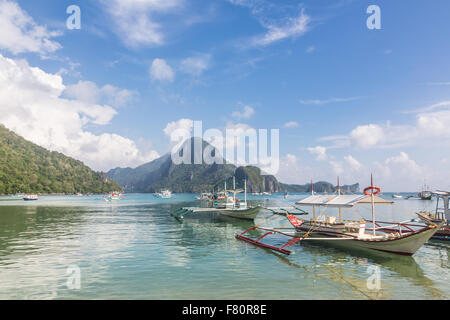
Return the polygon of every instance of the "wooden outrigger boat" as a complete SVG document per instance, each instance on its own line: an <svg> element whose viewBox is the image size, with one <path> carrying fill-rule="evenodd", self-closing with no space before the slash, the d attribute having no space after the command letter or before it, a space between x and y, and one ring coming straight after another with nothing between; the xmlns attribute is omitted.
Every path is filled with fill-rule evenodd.
<svg viewBox="0 0 450 320"><path fill-rule="evenodd" d="M436 224L443 223L443 226L433 235L432 239L440 240L444 240L446 241L450 240L450 205L449 200L450 196L450 192L446 191L437 191L433 193L437 199L436 205L436 209L434 214L429 212L419 212L418 214L421 219L425 222L429 224ZM442 201L442 207L440 205Z"/></svg>
<svg viewBox="0 0 450 320"><path fill-rule="evenodd" d="M284 228L271 229L255 226L236 236L237 239L241 240L288 255L292 252L286 248L296 243L307 240L349 249L368 249L404 255L412 255L442 227L443 222L430 223L422 225L410 221L400 222L384 222L375 220L375 204L392 204L393 202L377 197L381 190L372 183L370 187L366 188L363 195L341 195L338 187L338 195L314 195L313 190L311 196L296 203L296 205L313 207L313 218L309 220L303 220L292 214L286 214L289 223L295 232L289 233L280 230ZM372 219L359 221L343 220L341 214L341 209L354 207L361 204L372 204ZM292 239L279 248L260 241L271 234L282 234ZM315 207L339 208L339 217L331 216L327 218L315 215ZM244 235L255 228L266 232L256 240ZM367 223L371 224L373 228L366 228Z"/></svg>
<svg viewBox="0 0 450 320"><path fill-rule="evenodd" d="M179 209L172 213L172 215L178 218L184 218L185 215L205 213L216 213L220 215L241 219L250 220L254 220L255 218L262 208L261 206L249 207L247 204L247 196L246 177L244 181L244 201L240 201L235 196L242 191L235 188L235 178L233 175L233 181L234 187L232 192L234 196L229 196L226 185L226 180L225 183L224 192L220 193L219 198L214 202L213 207L184 207Z"/></svg>

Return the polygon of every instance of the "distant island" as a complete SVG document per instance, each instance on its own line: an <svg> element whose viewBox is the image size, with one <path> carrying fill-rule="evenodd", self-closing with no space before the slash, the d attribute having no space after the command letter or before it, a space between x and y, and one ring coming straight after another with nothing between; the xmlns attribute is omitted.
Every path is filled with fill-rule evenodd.
<svg viewBox="0 0 450 320"><path fill-rule="evenodd" d="M172 161L169 153L159 158L135 168L116 168L107 172L108 177L114 180L121 185L126 192L132 192L153 193L167 188L176 193L197 193L217 191L223 189L225 179L230 189L232 186L232 176L235 175L237 188L243 188L244 184L244 178L247 177L247 189L249 193L259 192L268 192L272 193L283 192L297 192L299 193L311 191L311 184L299 185L284 184L279 182L275 176L271 175L264 175L258 167L253 166L237 167L223 160L223 164L183 164L175 165ZM337 187L327 182L316 182L313 189L317 192L335 192ZM359 184L345 186L341 186L342 191L354 193L359 191ZM219 152L202 139L203 151L208 147L215 150L212 152ZM194 145L194 140L199 138L192 138L184 143L193 149ZM193 158L193 150L191 153Z"/></svg>
<svg viewBox="0 0 450 320"><path fill-rule="evenodd" d="M81 162L57 152L52 152L33 143L28 141L1 125L0 126L0 194L32 193L47 194L73 194L80 193L84 194L103 193L122 190L118 184L107 177L106 173L96 172L92 170Z"/></svg>

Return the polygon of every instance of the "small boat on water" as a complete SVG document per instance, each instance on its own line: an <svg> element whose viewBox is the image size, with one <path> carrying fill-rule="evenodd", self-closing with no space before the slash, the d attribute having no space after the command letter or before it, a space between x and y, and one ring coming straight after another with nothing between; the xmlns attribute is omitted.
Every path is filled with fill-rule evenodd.
<svg viewBox="0 0 450 320"><path fill-rule="evenodd" d="M154 196L165 199L168 199L172 197L172 193L171 191L167 189L168 190L162 190L161 192L157 193L154 194Z"/></svg>
<svg viewBox="0 0 450 320"><path fill-rule="evenodd" d="M392 197L392 198L397 199L399 199L404 198L402 196L397 194L393 194Z"/></svg>
<svg viewBox="0 0 450 320"><path fill-rule="evenodd" d="M38 195L36 194L28 194L30 195L25 195L23 198L24 201L34 201L38 200Z"/></svg>
<svg viewBox="0 0 450 320"><path fill-rule="evenodd" d="M403 222L384 222L375 220L375 205L394 203L377 196L382 190L378 187L374 186L372 181L371 186L364 189L364 195L341 195L339 186L337 195L314 195L314 192L307 198L296 203L296 205L312 207L313 217L308 220L299 218L292 214L286 214L288 223L292 225L294 232L288 233L280 228L271 229L255 226L235 236L236 238L255 245L273 250L288 255L292 252L285 248L301 241L311 241L348 249L367 249L404 255L413 255L416 251L442 228L444 222L440 221L423 224L411 223L411 220ZM372 220L363 219L359 221L345 220L341 218L341 209L354 207L361 204L371 205L372 211ZM282 234L292 239L280 247L273 246L261 241L270 234ZM331 216L327 217L323 215L315 216L315 208L339 208L339 217ZM248 232L256 229L262 230L266 233L255 240L244 235ZM370 224L372 228L367 228L365 224Z"/></svg>
<svg viewBox="0 0 450 320"><path fill-rule="evenodd" d="M201 201L211 201L211 199L213 195L210 193L201 193L200 196L196 197L196 200Z"/></svg>
<svg viewBox="0 0 450 320"><path fill-rule="evenodd" d="M418 197L422 200L431 200L432 198L433 193L430 190L429 192L429 187L426 185L425 184L422 188L422 190L419 194L418 192Z"/></svg>
<svg viewBox="0 0 450 320"><path fill-rule="evenodd" d="M109 194L105 196L104 195L104 200L108 202L121 200L124 196L119 192L113 192Z"/></svg>
<svg viewBox="0 0 450 320"><path fill-rule="evenodd" d="M450 240L450 206L449 204L450 192L446 191L437 191L433 194L437 197L436 209L434 213L428 212L419 212L418 214L421 219L425 222L431 224L436 224L443 223L443 226L433 235L432 239L441 240Z"/></svg>

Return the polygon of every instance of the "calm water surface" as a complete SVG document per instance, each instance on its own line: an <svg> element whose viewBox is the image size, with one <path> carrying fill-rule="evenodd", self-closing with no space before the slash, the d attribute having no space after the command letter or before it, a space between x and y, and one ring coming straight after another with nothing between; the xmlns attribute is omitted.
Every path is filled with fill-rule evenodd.
<svg viewBox="0 0 450 320"><path fill-rule="evenodd" d="M353 253L310 243L292 246L294 253L287 257L235 240L234 235L252 226L251 222L208 216L186 219L180 223L168 213L181 206L196 205L193 195L177 194L170 200L158 199L148 194L130 194L117 203L107 203L99 196L40 197L38 201L31 203L12 197L0 197L0 299L448 299L450 292L448 284L450 278L449 243L433 241L423 247L412 257L366 252ZM435 201L400 200L392 206L378 206L378 219L400 221L415 218L413 211L434 210ZM249 197L253 202L269 206L289 205L307 195L291 195L286 201L280 194L269 198L263 197ZM80 289L69 289L67 283L71 270L80 270ZM348 218L371 217L368 208L363 207L343 213ZM374 270L379 270L381 289L369 289L367 283ZM256 220L267 225L279 225L285 221L266 220L268 214L263 212ZM286 240L277 237L270 240L274 245Z"/></svg>

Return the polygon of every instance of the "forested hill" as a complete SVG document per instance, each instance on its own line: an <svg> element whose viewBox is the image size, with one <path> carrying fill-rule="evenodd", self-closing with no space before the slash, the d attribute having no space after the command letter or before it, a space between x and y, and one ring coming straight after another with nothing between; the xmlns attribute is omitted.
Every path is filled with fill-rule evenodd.
<svg viewBox="0 0 450 320"><path fill-rule="evenodd" d="M0 124L0 194L31 193L63 193L67 194L82 193L100 193L122 190L119 185L107 177L105 173L95 172L81 162L57 152L51 152L23 138L4 127Z"/></svg>

